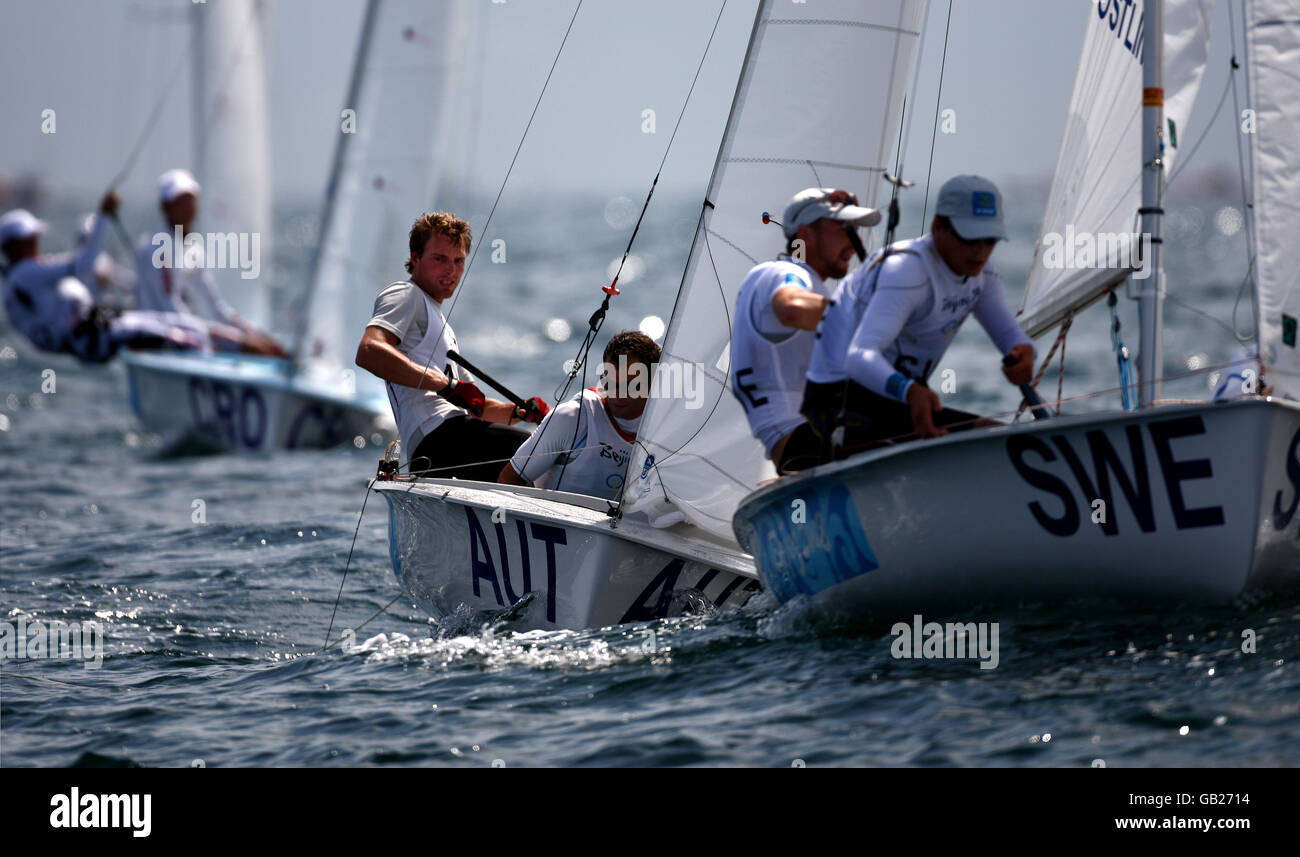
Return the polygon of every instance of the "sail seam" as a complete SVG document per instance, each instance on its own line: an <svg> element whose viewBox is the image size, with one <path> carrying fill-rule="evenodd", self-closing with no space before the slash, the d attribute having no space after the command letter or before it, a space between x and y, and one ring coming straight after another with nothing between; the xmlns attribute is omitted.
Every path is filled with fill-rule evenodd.
<svg viewBox="0 0 1300 857"><path fill-rule="evenodd" d="M733 157L724 159L724 163L764 163L802 165L810 164L839 169L869 172L878 172L883 173L888 168L863 165L859 165L813 160L806 158L767 157Z"/></svg>
<svg viewBox="0 0 1300 857"><path fill-rule="evenodd" d="M800 19L766 18L762 23L774 25L808 25L842 27L852 27L875 30L883 32L920 37L920 31L844 19Z"/></svg>

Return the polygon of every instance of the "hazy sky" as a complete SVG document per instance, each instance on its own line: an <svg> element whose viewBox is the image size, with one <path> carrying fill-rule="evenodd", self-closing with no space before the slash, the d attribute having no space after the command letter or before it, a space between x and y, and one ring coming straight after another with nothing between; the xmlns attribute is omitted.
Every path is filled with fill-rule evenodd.
<svg viewBox="0 0 1300 857"><path fill-rule="evenodd" d="M145 200L160 170L192 162L188 69L171 78L187 47L189 0L2 0L7 24L0 36L6 122L0 128L0 172L13 176L35 173L57 193L97 194L123 164L157 98L169 86L168 107L122 191ZM624 192L646 188L659 161L722 0L586 0L511 182ZM1047 175L1053 167L1082 37L1083 16L1096 4L1072 0L954 0L941 106L957 110L958 134L939 135L934 154L935 181L957 172L978 171L1003 181ZM362 0L272 0L269 80L274 190L281 196L319 197L326 179L364 6ZM492 189L500 182L573 10L576 0L470 0L480 17L481 58L471 64L462 133L482 185ZM755 0L730 0L664 177L665 184L704 189L752 22ZM912 179L925 179L948 0L931 0L905 170ZM1214 45L1197 115L1206 117L1226 82L1228 8L1240 18L1240 0L1219 0ZM1237 163L1232 131L1226 124L1197 155L1198 166ZM641 134L641 111L656 109L659 134ZM40 133L41 110L57 109L57 134ZM853 58L838 58L850 72Z"/></svg>

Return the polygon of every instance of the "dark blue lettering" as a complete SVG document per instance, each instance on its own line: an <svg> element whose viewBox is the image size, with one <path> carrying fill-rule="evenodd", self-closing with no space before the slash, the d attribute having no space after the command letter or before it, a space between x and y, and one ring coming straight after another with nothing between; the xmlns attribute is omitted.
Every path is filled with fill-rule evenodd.
<svg viewBox="0 0 1300 857"><path fill-rule="evenodd" d="M684 566L684 560L679 558L673 560L658 573L641 593L619 621L620 623L638 621L649 621L666 617L671 601L673 589Z"/></svg>
<svg viewBox="0 0 1300 857"><path fill-rule="evenodd" d="M1125 0L1125 14L1122 20L1122 25L1124 29L1124 35L1123 40L1126 48L1132 50L1132 44L1128 37L1128 32L1131 30L1133 22L1133 15L1131 14L1133 5L1133 0Z"/></svg>
<svg viewBox="0 0 1300 857"><path fill-rule="evenodd" d="M1063 512L1059 518L1050 517L1037 500L1027 505L1039 525L1052 534L1063 537L1072 535L1078 530L1080 521L1078 507L1067 485L1053 474L1030 467L1022 460L1026 451L1034 451L1049 463L1057 457L1046 444L1036 437L1022 434L1008 437L1007 447L1011 462L1022 479L1033 487L1056 495L1063 504Z"/></svg>
<svg viewBox="0 0 1300 857"><path fill-rule="evenodd" d="M240 419L241 435L245 448L255 449L261 446L266 427L267 411L259 392L255 388L247 387L243 390L240 408ZM258 416L254 425L254 429L250 431L249 424L250 413L255 409Z"/></svg>
<svg viewBox="0 0 1300 857"><path fill-rule="evenodd" d="M1293 437L1287 453L1286 471L1289 480L1295 493L1288 508L1284 511L1282 507L1282 491L1278 491L1275 496L1273 515L1273 523L1274 529L1279 531L1285 529L1291 522L1300 503L1300 460L1297 460L1297 450L1300 445L1300 430Z"/></svg>
<svg viewBox="0 0 1300 857"><path fill-rule="evenodd" d="M1107 536L1118 535L1118 523L1113 504L1110 476L1112 470L1117 477L1121 488L1143 532L1155 531L1153 503L1140 426L1131 424L1125 428L1137 483L1135 487L1104 431L1094 430L1087 432L1087 440L1096 472L1096 484L1092 482L1078 457L1063 435L1052 438L1077 480L1086 500L1102 499L1106 513L1100 526Z"/></svg>
<svg viewBox="0 0 1300 857"><path fill-rule="evenodd" d="M514 605L525 594L531 591L531 580L530 559L524 524L522 520L516 520L518 534L521 551L522 575L522 591L516 594L511 584L507 547L503 524L495 523L502 567L501 576L508 604Z"/></svg>
<svg viewBox="0 0 1300 857"><path fill-rule="evenodd" d="M535 523L531 523L531 529L532 537L546 543L548 585L547 612L548 621L556 622L556 556L555 545L562 545L567 544L565 531L561 528Z"/></svg>
<svg viewBox="0 0 1300 857"><path fill-rule="evenodd" d="M1201 416L1189 416L1181 418L1149 423L1148 428L1155 447L1173 512L1176 526L1181 529L1223 525L1225 521L1222 506L1187 509L1182 495L1180 481L1213 477L1212 464L1208 458L1188 461L1175 461L1171 449L1171 441L1177 438L1205 434L1205 428Z"/></svg>
<svg viewBox="0 0 1300 857"><path fill-rule="evenodd" d="M232 447L238 442L234 411L235 398L230 387L222 383L213 382L211 386L212 392L212 399L217 423L225 430L226 438Z"/></svg>
<svg viewBox="0 0 1300 857"><path fill-rule="evenodd" d="M471 553L472 583L474 595L480 598L480 580L486 580L491 583L497 604L501 606L505 606L487 541L473 508L465 506L469 529Z"/></svg>

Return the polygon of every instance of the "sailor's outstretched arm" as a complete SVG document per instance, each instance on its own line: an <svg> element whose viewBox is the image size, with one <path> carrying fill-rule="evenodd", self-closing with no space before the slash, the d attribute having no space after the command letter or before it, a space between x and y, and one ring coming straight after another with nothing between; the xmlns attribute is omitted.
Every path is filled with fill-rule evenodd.
<svg viewBox="0 0 1300 857"><path fill-rule="evenodd" d="M424 367L414 362L397 348L399 341L397 335L373 325L366 328L355 358L356 365L389 382L413 388L440 391L447 386L449 379L434 366Z"/></svg>

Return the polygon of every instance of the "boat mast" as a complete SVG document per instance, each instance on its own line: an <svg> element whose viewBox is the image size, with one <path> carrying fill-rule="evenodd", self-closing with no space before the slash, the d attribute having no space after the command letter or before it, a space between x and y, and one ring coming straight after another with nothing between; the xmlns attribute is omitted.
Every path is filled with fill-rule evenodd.
<svg viewBox="0 0 1300 857"><path fill-rule="evenodd" d="M324 212L318 231L318 242L312 257L307 294L301 304L301 314L292 344L289 363L291 370L296 372L299 367L310 317L313 294L317 284L331 225L335 215L335 199L339 189L338 183L353 134L340 132L333 159L330 176L327 186ZM363 72L367 62L371 44L371 37L381 0L368 0L346 100L344 108L356 110L360 96Z"/></svg>
<svg viewBox="0 0 1300 857"><path fill-rule="evenodd" d="M1139 407L1148 407L1161 397L1163 306L1163 274L1161 264L1163 216L1164 167L1162 159L1164 116L1163 64L1163 0L1146 0L1144 16L1143 72L1142 205L1140 209L1142 235L1150 237L1149 275L1141 284L1138 297L1141 335L1139 361Z"/></svg>

